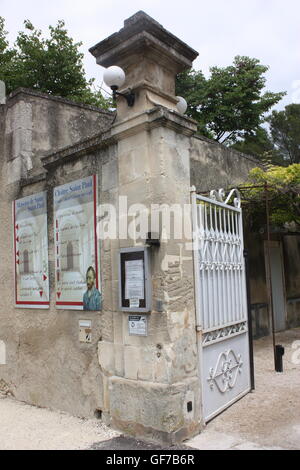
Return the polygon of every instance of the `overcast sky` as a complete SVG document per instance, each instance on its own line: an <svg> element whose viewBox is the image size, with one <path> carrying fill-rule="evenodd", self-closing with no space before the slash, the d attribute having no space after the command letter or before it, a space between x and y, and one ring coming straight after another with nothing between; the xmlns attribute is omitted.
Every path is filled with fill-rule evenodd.
<svg viewBox="0 0 300 470"><path fill-rule="evenodd" d="M199 56L194 63L194 68L207 74L212 65L225 66L230 64L235 55L245 55L257 58L264 64L271 66L267 76L267 89L274 92L287 90L288 94L276 108L280 108L292 102L300 102L300 0L183 0L105 0L52 0L48 1L36 0L0 0L0 15L5 18L10 41L14 41L18 31L23 29L23 19L30 19L35 26L46 32L49 24L55 25L58 19L64 19L70 35L77 41L83 41L82 51L85 56L85 65L87 76L96 78L98 84L102 84L102 68L96 65L95 60L88 51L89 47L122 28L124 20L139 10L143 10L159 22L168 30L199 52Z"/></svg>

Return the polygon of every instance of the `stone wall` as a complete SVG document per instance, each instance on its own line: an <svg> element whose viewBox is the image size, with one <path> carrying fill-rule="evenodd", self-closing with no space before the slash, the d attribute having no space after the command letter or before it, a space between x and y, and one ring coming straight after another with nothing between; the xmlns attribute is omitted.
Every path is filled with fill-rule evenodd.
<svg viewBox="0 0 300 470"><path fill-rule="evenodd" d="M199 193L221 188L227 189L241 185L247 180L250 170L255 167L259 166L259 162L252 157L244 154L201 136L194 136L191 140L190 152L191 158L191 184L195 186L198 193Z"/></svg>
<svg viewBox="0 0 300 470"><path fill-rule="evenodd" d="M53 97L46 94L24 89L18 89L9 96L6 104L3 108L5 115L4 144L4 152L6 160L6 183L14 183L33 174L42 173L41 157L50 151L52 152L68 145L74 144L82 139L96 134L109 125L113 118L112 113L89 106L77 104L59 97Z"/></svg>
<svg viewBox="0 0 300 470"><path fill-rule="evenodd" d="M173 442L198 431L201 422L193 288L193 264L189 238L163 243L158 251L151 251L150 257L152 273L152 309L149 315L148 336L144 338L130 336L128 332L128 314L119 311L118 296L118 248L145 244L145 234L138 235L135 239L105 240L100 243L103 307L101 312L89 312L88 317L92 322L92 344L78 343L78 321L87 317L87 313L56 309L54 286L53 187L93 174L98 174L98 197L100 204L109 203L118 208L119 196L126 196L128 205L139 203L149 208L151 204L188 204L190 196L190 158L189 153L190 137L195 127L186 118L177 116L162 108L154 108L128 123L118 123L107 131L50 153L32 153L32 159L40 171L27 172L28 176L9 184L3 184L1 189L2 237L1 257L7 269L1 273L3 289L3 301L1 305L1 339L5 342L7 361L0 369L2 388L14 394L17 399L40 406L56 408L81 416L92 416L96 410L100 410L104 419L118 428L134 434L139 433L151 438L159 438ZM43 190L48 190L48 219L50 303L50 310L18 309L14 308L14 280L10 274L14 266L12 237L6 235L12 229L11 204L14 199L33 194ZM10 158L2 159L2 177L4 181ZM132 401L132 391L136 390L134 407Z"/></svg>
<svg viewBox="0 0 300 470"><path fill-rule="evenodd" d="M1 265L5 267L0 274L2 288L0 318L0 339L4 341L6 350L6 365L1 365L0 371L1 387L13 394L17 399L40 406L60 409L81 416L93 416L95 410L102 408L102 387L97 355L97 344L100 337L100 317L92 312L90 317L93 322L93 342L89 344L80 344L78 338L78 321L81 313L72 311L56 311L54 304L54 268L53 225L53 196L52 191L54 186L97 172L102 163L111 159L113 148L108 152L104 149L80 161L76 160L62 165L57 173L49 171L46 178L41 159L49 150L54 151L81 140L107 127L112 118L111 114L92 107L77 105L59 98L20 89L9 98L6 106L0 106L2 117L0 124L2 132L0 141L1 165L0 209L1 213L0 235L2 241L0 249ZM48 310L14 308L14 274L12 201L38 192L48 190L48 223L51 306Z"/></svg>

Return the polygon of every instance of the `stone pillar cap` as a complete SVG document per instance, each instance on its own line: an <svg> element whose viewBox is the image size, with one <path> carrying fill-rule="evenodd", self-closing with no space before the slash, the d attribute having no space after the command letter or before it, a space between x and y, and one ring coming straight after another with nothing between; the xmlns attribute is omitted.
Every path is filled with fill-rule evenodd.
<svg viewBox="0 0 300 470"><path fill-rule="evenodd" d="M131 64L131 57L134 62L137 53L142 52L148 54L150 53L152 57L158 59L167 67L177 73L191 68L193 60L198 56L197 52L165 29L158 22L142 11L140 11L124 21L124 27L118 32L113 34L89 49L91 53L96 59L97 64L107 67L112 65L116 65L125 67Z"/></svg>

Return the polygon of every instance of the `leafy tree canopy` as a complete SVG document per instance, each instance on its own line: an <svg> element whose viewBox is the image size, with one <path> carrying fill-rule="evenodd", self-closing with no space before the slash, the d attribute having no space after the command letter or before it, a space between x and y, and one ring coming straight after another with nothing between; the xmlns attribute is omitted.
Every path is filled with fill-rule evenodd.
<svg viewBox="0 0 300 470"><path fill-rule="evenodd" d="M110 100L105 99L99 90L93 90L94 79L86 80L83 64L83 55L79 49L83 43L75 43L73 39L68 36L64 21L59 21L55 27L49 25L49 38L44 38L41 31L35 28L29 20L24 21L25 31L19 32L14 46L10 47L7 38L4 19L0 16L0 79L6 83L7 94L19 87L31 88L43 92L64 97L73 101L94 105L107 109L111 104Z"/></svg>
<svg viewBox="0 0 300 470"><path fill-rule="evenodd" d="M287 164L300 163L300 104L290 104L282 111L273 111L271 115L268 119L270 126L270 130L273 142L284 160Z"/></svg>
<svg viewBox="0 0 300 470"><path fill-rule="evenodd" d="M256 168L251 171L249 177L249 189L243 191L244 205L245 211L250 221L250 225L254 230L266 224L266 213L265 202L267 189L268 197L270 204L270 222L275 227L283 228L294 231L300 229L300 164L294 164L287 167L277 166L272 166L269 170L265 171L260 168Z"/></svg>
<svg viewBox="0 0 300 470"><path fill-rule="evenodd" d="M259 126L253 134L247 135L243 140L241 139L231 146L233 148L241 152L254 156L254 157L267 160L270 155L272 155L275 149L272 141L266 129L260 126Z"/></svg>
<svg viewBox="0 0 300 470"><path fill-rule="evenodd" d="M288 166L279 150L275 146L272 138L266 128L260 126L252 135L248 135L243 139L238 140L235 144L234 143L231 147L238 151L239 151L248 155L251 155L263 163L267 165L275 165Z"/></svg>
<svg viewBox="0 0 300 470"><path fill-rule="evenodd" d="M199 132L220 142L233 143L239 138L248 137L257 132L261 124L265 119L265 114L284 96L285 92L274 93L267 91L263 92L266 82L265 74L269 67L260 64L259 60L243 56L236 56L232 65L224 68L214 66L210 70L210 77L206 79L202 72L192 70L178 75L176 85L176 94L184 97L188 103L187 114L198 122Z"/></svg>

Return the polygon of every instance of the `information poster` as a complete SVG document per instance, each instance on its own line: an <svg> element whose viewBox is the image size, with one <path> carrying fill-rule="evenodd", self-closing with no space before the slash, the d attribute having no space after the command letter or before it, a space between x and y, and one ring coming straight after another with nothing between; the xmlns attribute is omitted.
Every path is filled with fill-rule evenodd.
<svg viewBox="0 0 300 470"><path fill-rule="evenodd" d="M136 299L141 300L139 299L144 299L144 263L142 259L134 260L125 261L125 299L128 300Z"/></svg>
<svg viewBox="0 0 300 470"><path fill-rule="evenodd" d="M48 248L47 225L47 192L42 192L16 200L13 204L14 232L15 275L15 306L21 308L49 308L49 291L48 268Z"/></svg>
<svg viewBox="0 0 300 470"><path fill-rule="evenodd" d="M99 264L97 233L96 229L97 225L96 215L97 211L97 177L94 175L54 188L54 208L56 285L56 307L62 309L87 310L101 310L102 298L99 282Z"/></svg>

